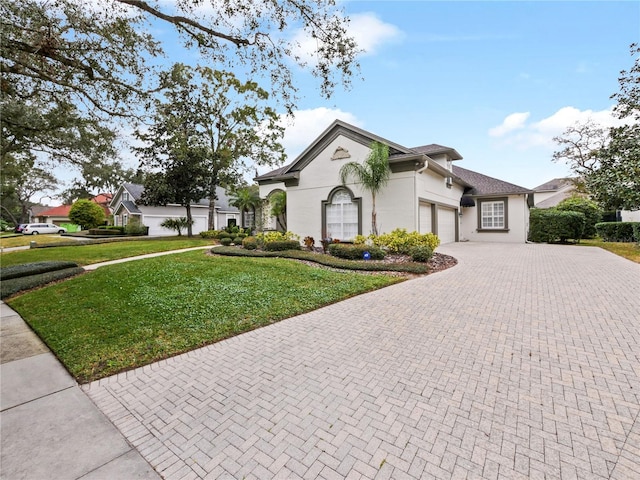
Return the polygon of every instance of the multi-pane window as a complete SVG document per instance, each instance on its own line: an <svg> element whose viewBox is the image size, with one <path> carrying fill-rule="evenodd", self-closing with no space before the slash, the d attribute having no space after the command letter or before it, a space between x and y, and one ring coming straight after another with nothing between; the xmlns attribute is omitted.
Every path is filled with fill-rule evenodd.
<svg viewBox="0 0 640 480"><path fill-rule="evenodd" d="M358 233L358 204L354 202L348 192L344 190L340 190L333 195L330 203L325 204L326 212L326 232L328 237L345 241L353 240Z"/></svg>
<svg viewBox="0 0 640 480"><path fill-rule="evenodd" d="M481 203L481 229L505 229L505 201L488 201Z"/></svg>

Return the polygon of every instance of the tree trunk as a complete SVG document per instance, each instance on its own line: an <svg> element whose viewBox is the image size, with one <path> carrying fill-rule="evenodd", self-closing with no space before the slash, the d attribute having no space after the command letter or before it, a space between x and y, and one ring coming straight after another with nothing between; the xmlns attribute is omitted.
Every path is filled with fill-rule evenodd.
<svg viewBox="0 0 640 480"><path fill-rule="evenodd" d="M378 235L377 222L376 204L375 199L375 194L372 194L372 233L377 236Z"/></svg>
<svg viewBox="0 0 640 480"><path fill-rule="evenodd" d="M192 229L192 217L191 208L190 204L186 204L186 208L188 225L187 226L188 237L190 238L193 236Z"/></svg>
<svg viewBox="0 0 640 480"><path fill-rule="evenodd" d="M215 198L212 196L210 196L209 201L208 222L208 230L215 230Z"/></svg>

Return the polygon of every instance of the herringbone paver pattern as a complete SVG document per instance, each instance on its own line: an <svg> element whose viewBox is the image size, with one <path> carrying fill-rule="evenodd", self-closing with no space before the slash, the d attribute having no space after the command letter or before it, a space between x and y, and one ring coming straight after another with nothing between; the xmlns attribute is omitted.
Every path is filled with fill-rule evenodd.
<svg viewBox="0 0 640 480"><path fill-rule="evenodd" d="M456 256L460 262L455 268L367 294L174 358L84 386L87 393L161 475L169 479L212 478L350 478L587 479L640 478L640 266L599 249L582 247L467 243L443 246L440 251Z"/></svg>

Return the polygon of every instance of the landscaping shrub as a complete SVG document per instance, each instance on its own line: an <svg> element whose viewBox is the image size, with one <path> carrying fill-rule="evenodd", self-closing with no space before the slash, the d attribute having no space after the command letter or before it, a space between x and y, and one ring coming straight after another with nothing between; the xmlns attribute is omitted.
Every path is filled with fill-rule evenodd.
<svg viewBox="0 0 640 480"><path fill-rule="evenodd" d="M233 243L236 245L241 245L243 240L243 237L237 236L233 239Z"/></svg>
<svg viewBox="0 0 640 480"><path fill-rule="evenodd" d="M410 254L413 247L424 245L430 247L433 252L439 246L440 242L439 238L433 233L420 234L419 232L407 232L407 230L398 228L389 233L383 234L378 236L372 235L369 238L374 245L387 249L390 253L405 254Z"/></svg>
<svg viewBox="0 0 640 480"><path fill-rule="evenodd" d="M257 249L257 241L255 237L249 236L242 240L242 247L248 250L253 250Z"/></svg>
<svg viewBox="0 0 640 480"><path fill-rule="evenodd" d="M373 246L346 244L330 244L328 247L329 254L336 257L351 260L363 260L365 252L369 252L371 260L382 260L385 256L385 252L380 248Z"/></svg>
<svg viewBox="0 0 640 480"><path fill-rule="evenodd" d="M122 227L118 227L115 229L99 228L89 229L88 232L89 235L101 236L122 235L124 234L124 228Z"/></svg>
<svg viewBox="0 0 640 480"><path fill-rule="evenodd" d="M182 236L182 231L188 231L188 227L194 225L194 220L190 220L186 217L179 217L177 218L167 218L159 225L162 227L167 229L177 231L178 236Z"/></svg>
<svg viewBox="0 0 640 480"><path fill-rule="evenodd" d="M40 274L58 270L78 267L78 263L67 261L47 261L45 262L38 262L9 266L0 268L0 281Z"/></svg>
<svg viewBox="0 0 640 480"><path fill-rule="evenodd" d="M551 243L559 242L563 243L570 239L578 241L582 238L585 222L585 216L582 212L568 211L561 211L554 209L531 209L530 214L529 240L538 243L544 242Z"/></svg>
<svg viewBox="0 0 640 480"><path fill-rule="evenodd" d="M232 242L232 239L229 237L221 237L223 238L219 238L219 242L223 245L225 246L229 246Z"/></svg>
<svg viewBox="0 0 640 480"><path fill-rule="evenodd" d="M292 232L267 231L269 232L262 232L256 235L257 240L259 245L264 245L271 242L288 241L295 240L299 243L300 237Z"/></svg>
<svg viewBox="0 0 640 480"><path fill-rule="evenodd" d="M4 280L0 284L0 298L3 299L20 292L41 286L59 280L71 277L83 272L85 270L79 266L72 268L67 268L43 273Z"/></svg>
<svg viewBox="0 0 640 480"><path fill-rule="evenodd" d="M263 248L267 251L276 251L295 250L300 250L300 245L298 240L283 240L281 241L272 241L264 244Z"/></svg>
<svg viewBox="0 0 640 480"><path fill-rule="evenodd" d="M427 245L419 245L411 248L411 256L413 261L420 262L428 262L433 255L433 250Z"/></svg>
<svg viewBox="0 0 640 480"><path fill-rule="evenodd" d="M137 236L140 235L148 235L148 227L142 225L139 219L134 217L130 219L128 224L124 228L127 235Z"/></svg>
<svg viewBox="0 0 640 480"><path fill-rule="evenodd" d="M198 234L204 239L212 239L216 238L216 237L219 232L216 230L208 230L206 231L202 231Z"/></svg>
<svg viewBox="0 0 640 480"><path fill-rule="evenodd" d="M556 210L563 211L571 211L583 213L585 216L585 224L582 238L594 238L596 235L596 230L595 225L601 221L603 211L595 202L587 198L575 195L560 202L555 208Z"/></svg>
<svg viewBox="0 0 640 480"><path fill-rule="evenodd" d="M598 234L604 241L609 242L634 242L632 241L640 242L640 237L638 233L640 222L602 222L595 225Z"/></svg>
<svg viewBox="0 0 640 480"><path fill-rule="evenodd" d="M231 247L218 247L211 250L213 254L232 256L255 257L265 257L269 258L274 257L286 258L310 261L326 266L336 268L359 271L373 271L382 272L389 271L422 274L428 273L429 267L424 263L413 262L391 263L373 262L361 260L348 260L335 257L328 255L321 255L311 252L300 250L276 251L248 250Z"/></svg>

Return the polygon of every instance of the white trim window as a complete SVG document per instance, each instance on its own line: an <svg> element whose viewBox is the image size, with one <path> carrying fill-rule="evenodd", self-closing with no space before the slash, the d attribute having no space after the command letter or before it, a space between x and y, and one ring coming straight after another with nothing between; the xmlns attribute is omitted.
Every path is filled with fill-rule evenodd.
<svg viewBox="0 0 640 480"><path fill-rule="evenodd" d="M331 202L326 204L326 230L329 237L346 241L353 240L358 233L358 205L354 202L349 194L346 190L341 190L332 195Z"/></svg>
<svg viewBox="0 0 640 480"><path fill-rule="evenodd" d="M481 229L505 229L505 202L501 200L499 201L483 201L481 204Z"/></svg>

